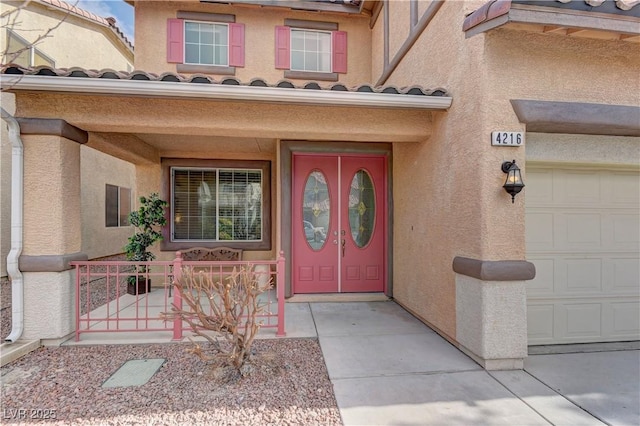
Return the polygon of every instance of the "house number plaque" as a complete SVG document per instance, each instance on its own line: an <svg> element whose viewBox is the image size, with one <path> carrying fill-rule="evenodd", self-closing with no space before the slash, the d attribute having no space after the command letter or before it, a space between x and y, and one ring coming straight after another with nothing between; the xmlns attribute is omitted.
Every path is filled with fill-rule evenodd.
<svg viewBox="0 0 640 426"><path fill-rule="evenodd" d="M491 133L491 142L492 146L524 146L524 141L525 139L524 132L515 132L497 131Z"/></svg>

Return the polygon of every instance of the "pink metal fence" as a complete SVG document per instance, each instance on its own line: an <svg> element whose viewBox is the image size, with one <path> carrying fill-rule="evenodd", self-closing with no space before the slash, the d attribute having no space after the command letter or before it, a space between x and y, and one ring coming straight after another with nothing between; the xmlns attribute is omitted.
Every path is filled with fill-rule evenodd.
<svg viewBox="0 0 640 426"><path fill-rule="evenodd" d="M188 325L179 319L168 321L160 319L160 312L170 312L173 305L182 308L182 298L174 284L174 280L179 280L185 268L194 268L207 274L215 281L227 279L230 270L241 267L252 268L258 275L262 274L270 276L275 284L275 289L264 293L261 298L264 309L259 318L263 328L276 328L276 336L285 336L284 299L285 260L282 251L277 260L215 262L211 261L184 261L179 251L173 261L130 262L126 261L75 261L70 264L75 267L76 285L76 342L85 333L139 332L172 331L173 340L182 340L184 331L190 331Z"/></svg>

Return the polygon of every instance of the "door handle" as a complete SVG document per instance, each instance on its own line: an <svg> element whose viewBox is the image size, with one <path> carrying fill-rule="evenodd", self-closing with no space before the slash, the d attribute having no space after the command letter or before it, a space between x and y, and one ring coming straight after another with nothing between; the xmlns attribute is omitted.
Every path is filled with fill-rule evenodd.
<svg viewBox="0 0 640 426"><path fill-rule="evenodd" d="M346 239L342 239L342 245L341 243L342 251L342 257L344 257L345 253L345 251Z"/></svg>

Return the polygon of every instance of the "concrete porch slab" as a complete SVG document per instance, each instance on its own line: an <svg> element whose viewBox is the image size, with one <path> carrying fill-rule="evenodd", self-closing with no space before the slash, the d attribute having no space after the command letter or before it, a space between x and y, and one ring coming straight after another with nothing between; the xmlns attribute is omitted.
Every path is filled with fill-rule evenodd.
<svg viewBox="0 0 640 426"><path fill-rule="evenodd" d="M430 329L394 302L346 302L344 303L312 303L311 308L317 331L319 336L340 336L349 335L353 336L395 334L406 334L430 332Z"/></svg>
<svg viewBox="0 0 640 426"><path fill-rule="evenodd" d="M484 371L454 373L379 377L333 380L337 402L345 425L490 425L545 425L549 424L533 410L517 398Z"/></svg>
<svg viewBox="0 0 640 426"><path fill-rule="evenodd" d="M286 302L295 303L323 303L346 302L376 302L391 301L391 299L383 293L333 293L331 294L296 294L289 298Z"/></svg>
<svg viewBox="0 0 640 426"><path fill-rule="evenodd" d="M334 379L426 373L460 371L481 370L481 367L445 340L429 329L427 333L415 334L385 335L373 336L342 336L320 337L320 342L330 378Z"/></svg>

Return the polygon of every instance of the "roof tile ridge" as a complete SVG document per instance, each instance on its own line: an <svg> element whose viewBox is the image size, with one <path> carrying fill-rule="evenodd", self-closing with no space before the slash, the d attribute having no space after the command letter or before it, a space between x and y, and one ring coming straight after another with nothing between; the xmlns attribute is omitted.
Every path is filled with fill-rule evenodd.
<svg viewBox="0 0 640 426"><path fill-rule="evenodd" d="M93 13L86 10L70 4L65 1L61 0L38 0L42 3L45 3L55 7L69 11L75 14L97 22L106 26L110 26L109 25L106 19Z"/></svg>

